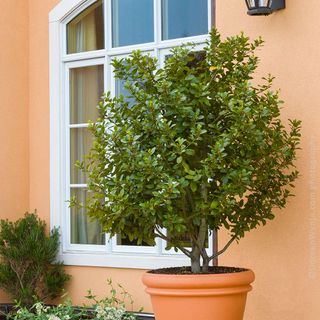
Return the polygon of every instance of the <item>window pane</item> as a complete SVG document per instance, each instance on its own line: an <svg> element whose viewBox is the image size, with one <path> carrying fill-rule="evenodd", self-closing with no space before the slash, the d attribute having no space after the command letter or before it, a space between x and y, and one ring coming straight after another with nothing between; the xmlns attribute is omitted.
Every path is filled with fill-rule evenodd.
<svg viewBox="0 0 320 320"><path fill-rule="evenodd" d="M105 244L105 237L102 232L102 228L100 224L95 219L94 221L89 217L87 216L84 208L71 207L71 243L76 244L98 244L102 245ZM82 203L85 203L87 195L87 190L80 188L71 188L71 197L76 197L77 200Z"/></svg>
<svg viewBox="0 0 320 320"><path fill-rule="evenodd" d="M146 243L147 242L142 242L142 244L138 244L136 240L129 241L131 240L129 238L125 236L117 235L117 245L135 246L151 246Z"/></svg>
<svg viewBox="0 0 320 320"><path fill-rule="evenodd" d="M194 51L189 53L188 56L189 58L186 65L190 68L195 68L199 66L199 62L200 63L206 59L206 52L202 50L198 50L200 51ZM165 54L164 57L164 64L166 64L167 60L173 57L171 53L169 54Z"/></svg>
<svg viewBox="0 0 320 320"><path fill-rule="evenodd" d="M83 161L85 156L89 151L92 145L93 137L91 133L85 128L71 128L70 131L70 184L82 184L86 183L86 174L81 170L75 167L75 162L78 160Z"/></svg>
<svg viewBox="0 0 320 320"><path fill-rule="evenodd" d="M184 246L182 247L192 247L192 242L188 234L183 234L177 235L178 234L172 236L173 243L175 241L180 242L178 243ZM208 237L209 235L207 234L205 242L205 247L208 248L209 244ZM170 236L170 233L167 235Z"/></svg>
<svg viewBox="0 0 320 320"><path fill-rule="evenodd" d="M112 41L113 47L125 46L130 45L152 42L154 41L154 30L153 7L153 0L112 0Z"/></svg>
<svg viewBox="0 0 320 320"><path fill-rule="evenodd" d="M120 96L121 94L125 96L131 95L130 94L130 92L125 87L125 82L127 81L123 80L116 79L115 81L116 83L115 90L115 94L116 96Z"/></svg>
<svg viewBox="0 0 320 320"><path fill-rule="evenodd" d="M86 9L67 24L67 54L74 53L103 49L104 47L104 30L103 7L102 0L99 0L92 5Z"/></svg>
<svg viewBox="0 0 320 320"><path fill-rule="evenodd" d="M208 0L162 0L162 39L164 40L194 36L208 33Z"/></svg>
<svg viewBox="0 0 320 320"><path fill-rule="evenodd" d="M128 101L130 107L131 106L133 105L135 101L133 97L131 97L131 94L128 89L125 88L125 84L126 82L127 81L123 80L116 79L115 82L115 95L119 97L122 94L125 98L126 101Z"/></svg>
<svg viewBox="0 0 320 320"><path fill-rule="evenodd" d="M98 111L96 107L97 106L102 95L104 90L103 71L103 65L95 65L97 66L92 66L70 69L70 120L71 124L86 123L90 120L95 121L98 116Z"/></svg>

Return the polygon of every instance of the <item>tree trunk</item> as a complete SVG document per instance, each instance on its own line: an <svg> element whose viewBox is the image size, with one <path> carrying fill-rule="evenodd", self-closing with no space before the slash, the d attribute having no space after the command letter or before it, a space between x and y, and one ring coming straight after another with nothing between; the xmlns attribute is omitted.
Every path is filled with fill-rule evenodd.
<svg viewBox="0 0 320 320"><path fill-rule="evenodd" d="M191 260L191 269L192 273L201 273L200 254L198 257L192 257Z"/></svg>
<svg viewBox="0 0 320 320"><path fill-rule="evenodd" d="M191 264L191 269L192 273L198 274L201 273L201 265L200 260L201 254L200 256L200 251L194 244L192 249Z"/></svg>
<svg viewBox="0 0 320 320"><path fill-rule="evenodd" d="M203 258L203 262L202 271L204 273L208 273L209 271L209 261L208 256L207 258Z"/></svg>

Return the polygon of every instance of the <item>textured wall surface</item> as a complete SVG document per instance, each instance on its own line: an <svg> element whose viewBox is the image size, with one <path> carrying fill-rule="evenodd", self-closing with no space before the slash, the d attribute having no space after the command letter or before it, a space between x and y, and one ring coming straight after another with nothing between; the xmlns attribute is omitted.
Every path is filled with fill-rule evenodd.
<svg viewBox="0 0 320 320"><path fill-rule="evenodd" d="M285 101L282 112L282 119L297 118L302 120L302 147L297 164L301 176L296 185L295 194L286 209L276 214L276 219L263 228L253 231L237 245L235 244L220 260L221 264L248 266L256 272L255 288L249 295L245 320L276 320L319 320L320 310L320 222L319 218L320 162L320 118L319 105L320 65L319 61L320 53L319 37L320 33L318 1L286 0L287 8L267 17L247 17L244 1L234 0L217 0L217 26L223 35L227 36L243 31L251 37L262 36L266 43L260 51L261 62L257 77L271 73L276 77L275 89L281 88L281 97ZM220 245L227 241L225 234L220 234Z"/></svg>
<svg viewBox="0 0 320 320"><path fill-rule="evenodd" d="M0 146L1 150L0 155L0 219L8 218L12 219L16 219L22 216L29 206L29 177L28 173L29 159L29 154L28 145L29 141L28 132L28 101L29 97L28 68L28 1L20 0L4 0L0 2L0 118ZM6 301L6 297L0 292L0 301Z"/></svg>
<svg viewBox="0 0 320 320"><path fill-rule="evenodd" d="M276 76L275 88L281 88L281 96L285 102L282 114L283 119L296 118L303 120L302 149L299 153L298 169L302 172L295 191L296 197L292 198L286 210L276 213L276 219L263 228L253 231L238 244L234 244L220 260L220 264L250 267L257 273L254 289L249 295L245 320L317 320L320 313L320 242L320 224L317 215L319 211L319 167L320 115L319 108L320 62L320 46L318 42L320 31L318 1L287 0L287 9L267 17L247 17L244 1L234 0L216 0L216 14L217 26L224 37L243 31L251 37L262 36L267 43L260 51L261 62L257 77L270 73ZM0 37L1 41L0 60L0 112L1 116L0 137L2 151L0 155L1 187L0 216L14 218L22 214L23 210L37 208L40 216L49 221L50 214L49 183L49 84L48 61L48 14L58 0L5 0L0 3ZM105 280L110 277L116 282L121 282L134 297L136 307L144 306L146 311L150 311L150 304L140 281L142 270L133 270L83 267L67 267L73 277L67 289L75 303L80 303L89 288L101 296L107 291ZM218 241L221 245L228 240L226 232L220 232Z"/></svg>

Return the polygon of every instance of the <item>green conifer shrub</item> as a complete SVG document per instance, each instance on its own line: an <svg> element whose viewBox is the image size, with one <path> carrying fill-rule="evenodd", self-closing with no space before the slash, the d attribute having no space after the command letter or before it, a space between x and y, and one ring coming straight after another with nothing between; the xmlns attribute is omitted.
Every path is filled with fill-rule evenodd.
<svg viewBox="0 0 320 320"><path fill-rule="evenodd" d="M45 222L39 219L35 213L26 213L24 217L14 222L6 220L0 220L0 288L6 292L15 300L24 306L30 306L37 301L43 301L57 297L61 294L64 286L71 277L65 273L62 263L55 261L59 248L59 234L58 229L54 228L48 236L46 233L46 226Z"/></svg>

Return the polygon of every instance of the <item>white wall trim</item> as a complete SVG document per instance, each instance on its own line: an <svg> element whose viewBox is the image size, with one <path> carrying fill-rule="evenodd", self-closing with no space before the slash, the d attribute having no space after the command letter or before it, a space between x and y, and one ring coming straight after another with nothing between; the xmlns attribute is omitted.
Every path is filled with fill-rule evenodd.
<svg viewBox="0 0 320 320"><path fill-rule="evenodd" d="M50 11L49 16L49 23L61 21L68 16L80 6L87 1L85 0L62 0Z"/></svg>
<svg viewBox="0 0 320 320"><path fill-rule="evenodd" d="M50 97L50 224L51 228L55 226L59 228L62 217L62 207L60 202L55 200L62 196L63 188L64 188L61 179L57 173L61 171L61 157L62 159L61 150L55 146L62 144L62 139L61 134L62 130L61 125L62 125L60 108L61 108L63 96L62 94L62 85L61 81L62 67L60 60L61 55L60 24L58 22L49 24L49 47Z"/></svg>
<svg viewBox="0 0 320 320"><path fill-rule="evenodd" d="M60 255L57 257L67 265L83 266L106 267L118 268L135 269L153 269L170 267L175 266L190 266L190 262L189 259L182 255L178 256L173 256L169 255L165 256L157 256L145 254L136 254L112 253L114 254L103 253L71 252L58 254Z"/></svg>

